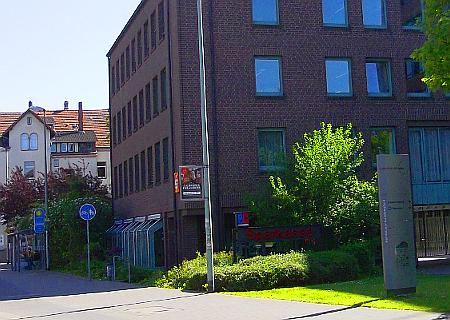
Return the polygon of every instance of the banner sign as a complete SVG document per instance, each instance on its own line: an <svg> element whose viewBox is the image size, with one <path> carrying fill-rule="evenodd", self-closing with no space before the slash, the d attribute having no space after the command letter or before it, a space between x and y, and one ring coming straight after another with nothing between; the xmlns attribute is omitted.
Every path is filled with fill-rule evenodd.
<svg viewBox="0 0 450 320"><path fill-rule="evenodd" d="M240 242L278 242L288 240L303 240L307 243L315 244L323 237L323 227L319 225L310 225L306 226L286 227L259 228L253 227L245 229L237 229L237 240Z"/></svg>
<svg viewBox="0 0 450 320"><path fill-rule="evenodd" d="M388 293L398 294L399 293L411 293L416 291L416 259L414 233L414 223L413 219L411 182L409 160L409 155L377 155L377 161L381 230L383 261L385 288Z"/></svg>
<svg viewBox="0 0 450 320"><path fill-rule="evenodd" d="M179 192L180 194L180 187L179 172L174 172L174 193L178 194Z"/></svg>
<svg viewBox="0 0 450 320"><path fill-rule="evenodd" d="M45 219L46 217L45 210L41 208L39 208L34 210L34 231L36 234L40 234L45 232Z"/></svg>
<svg viewBox="0 0 450 320"><path fill-rule="evenodd" d="M236 226L239 227L248 227L250 223L249 220L249 213L247 212L235 212Z"/></svg>
<svg viewBox="0 0 450 320"><path fill-rule="evenodd" d="M179 170L180 174L181 201L200 201L204 199L203 194L203 167L199 166L180 166Z"/></svg>

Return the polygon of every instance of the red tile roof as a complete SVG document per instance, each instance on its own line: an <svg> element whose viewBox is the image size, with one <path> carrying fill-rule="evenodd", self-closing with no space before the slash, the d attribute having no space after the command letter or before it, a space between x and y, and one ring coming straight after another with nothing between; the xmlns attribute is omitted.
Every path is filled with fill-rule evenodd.
<svg viewBox="0 0 450 320"><path fill-rule="evenodd" d="M109 132L109 120L108 122L109 113L107 109L101 109L99 110L83 110L83 129L86 131L94 131L97 138L97 147L110 147ZM76 131L78 126L78 110L63 110L59 111L46 111L47 124L54 124L54 129L57 133L73 131ZM4 133L21 115L21 113L15 112L0 112L0 134ZM39 116L43 117L43 112L38 112Z"/></svg>

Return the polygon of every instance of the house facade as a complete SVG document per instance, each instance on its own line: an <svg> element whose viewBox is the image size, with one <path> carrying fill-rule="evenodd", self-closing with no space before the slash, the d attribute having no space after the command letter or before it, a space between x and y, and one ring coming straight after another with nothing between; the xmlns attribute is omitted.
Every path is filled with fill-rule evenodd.
<svg viewBox="0 0 450 320"><path fill-rule="evenodd" d="M245 208L244 194L257 190L258 184L266 179L269 172L277 167L276 154L289 152L291 145L302 138L303 134L319 127L322 121L338 126L352 123L355 129L361 132L366 142L363 150L366 160L361 174L370 177L376 165L376 153L409 153L411 157L415 209L418 222L422 217L432 216L450 231L450 189L448 171L450 167L450 98L441 92L431 93L420 80L423 70L421 64L410 59L410 54L424 42L424 36L415 22L422 16L422 1L346 0L331 0L290 2L274 0L204 0L205 45L211 162L212 200L215 244L218 249L230 248L235 212ZM121 234L116 243L129 258L138 265L141 261L137 257L148 254L148 249L132 241L155 217L159 217L163 238L164 265L169 266L204 250L204 229L203 206L202 202L182 202L174 189L174 173L180 165L201 165L202 161L196 0L143 0L137 8L107 55L109 64L114 209L118 224L110 230L112 234ZM429 220L425 219L423 225L417 224L418 232L429 229ZM434 237L449 236L443 232Z"/></svg>

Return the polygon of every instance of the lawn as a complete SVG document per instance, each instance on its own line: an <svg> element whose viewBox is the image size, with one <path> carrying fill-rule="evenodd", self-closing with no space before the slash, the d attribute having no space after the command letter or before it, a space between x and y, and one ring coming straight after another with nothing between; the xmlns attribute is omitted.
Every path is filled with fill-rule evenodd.
<svg viewBox="0 0 450 320"><path fill-rule="evenodd" d="M450 276L440 276L418 275L418 280L417 293L412 295L392 298L388 298L384 290L383 277L378 277L340 283L326 284L301 287L286 288L258 291L227 293L228 294L251 297L277 299L315 303L329 304L351 306L360 306L385 309L395 309L425 311L444 312L450 311Z"/></svg>

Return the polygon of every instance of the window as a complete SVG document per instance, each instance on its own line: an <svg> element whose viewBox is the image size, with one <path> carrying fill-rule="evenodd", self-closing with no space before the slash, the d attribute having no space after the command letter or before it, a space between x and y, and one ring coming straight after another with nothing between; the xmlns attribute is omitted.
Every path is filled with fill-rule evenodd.
<svg viewBox="0 0 450 320"><path fill-rule="evenodd" d="M329 96L352 96L351 64L350 59L331 58L325 60L326 70L327 92Z"/></svg>
<svg viewBox="0 0 450 320"><path fill-rule="evenodd" d="M405 62L406 81L407 95L409 97L430 97L430 92L427 86L422 80L424 73L423 63L416 61L412 59L406 59Z"/></svg>
<svg viewBox="0 0 450 320"><path fill-rule="evenodd" d="M159 142L155 144L155 182L157 185L161 183L161 159L160 142Z"/></svg>
<svg viewBox="0 0 450 320"><path fill-rule="evenodd" d="M164 2L160 2L158 6L158 18L159 36L159 40L161 41L164 39L165 35L165 17Z"/></svg>
<svg viewBox="0 0 450 320"><path fill-rule="evenodd" d="M118 197L118 168L116 167L114 167L113 174L114 183L113 184L113 195L114 199L117 199Z"/></svg>
<svg viewBox="0 0 450 320"><path fill-rule="evenodd" d="M367 60L366 64L367 91L369 96L392 96L392 89L391 74L390 65L389 61L381 60Z"/></svg>
<svg viewBox="0 0 450 320"><path fill-rule="evenodd" d="M160 80L161 98L161 109L163 112L166 108L167 110L167 93L166 80L167 82L166 75L166 69L164 68L160 73Z"/></svg>
<svg viewBox="0 0 450 320"><path fill-rule="evenodd" d="M348 26L347 2L347 0L322 0L322 7L323 23L325 26L340 27L344 27Z"/></svg>
<svg viewBox="0 0 450 320"><path fill-rule="evenodd" d="M128 196L129 192L128 175L128 162L129 161L125 160L123 165L124 175L124 195L127 196Z"/></svg>
<svg viewBox="0 0 450 320"><path fill-rule="evenodd" d="M121 84L123 85L125 82L125 56L123 52L121 55L120 61L121 71L120 69L121 73Z"/></svg>
<svg viewBox="0 0 450 320"><path fill-rule="evenodd" d="M75 144L73 143L68 143L68 152L72 153L75 152Z"/></svg>
<svg viewBox="0 0 450 320"><path fill-rule="evenodd" d="M121 87L120 80L120 69L119 60L117 60L116 63L116 89L118 93L120 90L120 85Z"/></svg>
<svg viewBox="0 0 450 320"><path fill-rule="evenodd" d="M396 154L395 139L394 128L371 128L371 149L372 167L376 168L377 161L376 156L379 154Z"/></svg>
<svg viewBox="0 0 450 320"><path fill-rule="evenodd" d="M146 163L146 158L145 151L146 150L142 151L140 155L141 167L140 166L141 174L141 190L145 190L147 185L146 183L147 179L146 174L147 174Z"/></svg>
<svg viewBox="0 0 450 320"><path fill-rule="evenodd" d="M113 116L112 132L113 140L113 145L115 146L117 143L117 117L115 116ZM66 146L67 148L67 143ZM63 152L62 150L61 152Z"/></svg>
<svg viewBox="0 0 450 320"><path fill-rule="evenodd" d="M38 135L36 133L32 133L30 136L30 150L38 150Z"/></svg>
<svg viewBox="0 0 450 320"><path fill-rule="evenodd" d="M32 125L32 118L31 117L27 117L27 125Z"/></svg>
<svg viewBox="0 0 450 320"><path fill-rule="evenodd" d="M115 84L116 81L115 68L116 67L112 66L111 73L111 87L112 95L114 95L116 91Z"/></svg>
<svg viewBox="0 0 450 320"><path fill-rule="evenodd" d="M253 24L272 25L279 25L279 15L278 0L252 0L253 18Z"/></svg>
<svg viewBox="0 0 450 320"><path fill-rule="evenodd" d="M144 56L146 59L149 55L149 34L148 29L149 25L148 20L144 23Z"/></svg>
<svg viewBox="0 0 450 320"><path fill-rule="evenodd" d="M126 107L125 105L122 109L122 137L124 141L126 140L127 136L127 120Z"/></svg>
<svg viewBox="0 0 450 320"><path fill-rule="evenodd" d="M106 162L97 162L97 177L101 179L106 179Z"/></svg>
<svg viewBox="0 0 450 320"><path fill-rule="evenodd" d="M135 176L135 191L137 192L141 191L140 176L140 167L139 156L137 153L134 158L135 172L134 170Z"/></svg>
<svg viewBox="0 0 450 320"><path fill-rule="evenodd" d="M142 49L143 51L142 44L142 32L140 29L137 34L137 53L138 65L140 65L142 64L143 54Z"/></svg>
<svg viewBox="0 0 450 320"><path fill-rule="evenodd" d="M423 0L400 0L401 6L401 17L402 25L404 29L415 30L420 30L423 17Z"/></svg>
<svg viewBox="0 0 450 320"><path fill-rule="evenodd" d="M118 173L119 171L119 179L118 177L119 183L118 188L119 198L123 198L123 167L121 163L119 166Z"/></svg>
<svg viewBox="0 0 450 320"><path fill-rule="evenodd" d="M135 133L138 129L138 108L137 101L137 97L136 95L133 99L133 122L134 126L133 126Z"/></svg>
<svg viewBox="0 0 450 320"><path fill-rule="evenodd" d="M61 143L60 148L61 148L61 152L63 153L67 153L68 149L68 147L67 143Z"/></svg>
<svg viewBox="0 0 450 320"><path fill-rule="evenodd" d="M258 146L259 166L259 170L263 172L268 171L272 171L281 169L283 167L285 155L285 146L284 129L259 129L258 132Z"/></svg>
<svg viewBox="0 0 450 320"><path fill-rule="evenodd" d="M130 77L131 72L130 57L130 48L131 47L127 46L126 51L126 78L129 79Z"/></svg>
<svg viewBox="0 0 450 320"><path fill-rule="evenodd" d="M167 181L169 178L169 170L170 172L169 165L169 149L168 138L164 138L163 141L163 177L164 181Z"/></svg>
<svg viewBox="0 0 450 320"><path fill-rule="evenodd" d="M281 96L283 93L282 87L281 72L281 59L277 57L255 57L255 68L256 90L256 95L261 96Z"/></svg>
<svg viewBox="0 0 450 320"><path fill-rule="evenodd" d="M139 120L140 126L143 126L145 122L145 118L144 101L144 91L142 90L140 90L139 95Z"/></svg>
<svg viewBox="0 0 450 320"><path fill-rule="evenodd" d="M156 21L156 13L154 10L150 17L151 29L151 46L152 50L156 49L157 41Z"/></svg>
<svg viewBox="0 0 450 320"><path fill-rule="evenodd" d="M57 151L57 147L56 143L51 143L50 148L51 153L56 153Z"/></svg>
<svg viewBox="0 0 450 320"><path fill-rule="evenodd" d="M133 158L131 157L128 162L129 164L129 185L130 187L129 192L131 195L134 191L134 171L133 162Z"/></svg>
<svg viewBox="0 0 450 320"><path fill-rule="evenodd" d="M385 0L362 0L363 20L364 26L367 28L386 28L387 24L386 19L386 11Z"/></svg>
<svg viewBox="0 0 450 320"><path fill-rule="evenodd" d="M24 133L22 134L21 135L21 140L20 138L21 144L21 151L28 151L30 148L30 142L28 134Z"/></svg>
<svg viewBox="0 0 450 320"><path fill-rule="evenodd" d="M119 145L122 141L122 116L121 112L118 112L117 117L117 142Z"/></svg>
<svg viewBox="0 0 450 320"><path fill-rule="evenodd" d="M152 113L151 106L151 94L150 83L148 83L145 87L145 108L146 120L147 122L151 120L151 111Z"/></svg>
<svg viewBox="0 0 450 320"><path fill-rule="evenodd" d="M131 52L132 68L132 72L135 72L136 70L136 40L134 37L131 42Z"/></svg>
<svg viewBox="0 0 450 320"><path fill-rule="evenodd" d="M54 159L53 162L53 167L55 168L59 168L60 164L59 159Z"/></svg>
<svg viewBox="0 0 450 320"><path fill-rule="evenodd" d="M156 116L159 114L159 105L158 88L158 76L154 77L152 81L153 91L153 115Z"/></svg>
<svg viewBox="0 0 450 320"><path fill-rule="evenodd" d="M151 145L148 149L147 147L147 179L148 187L153 187L153 149Z"/></svg>
<svg viewBox="0 0 450 320"><path fill-rule="evenodd" d="M133 128L132 123L132 112L131 101L129 101L127 107L127 119L128 135L130 136L132 133Z"/></svg>
<svg viewBox="0 0 450 320"><path fill-rule="evenodd" d="M24 164L24 176L29 179L35 178L35 162L33 161L25 161Z"/></svg>

